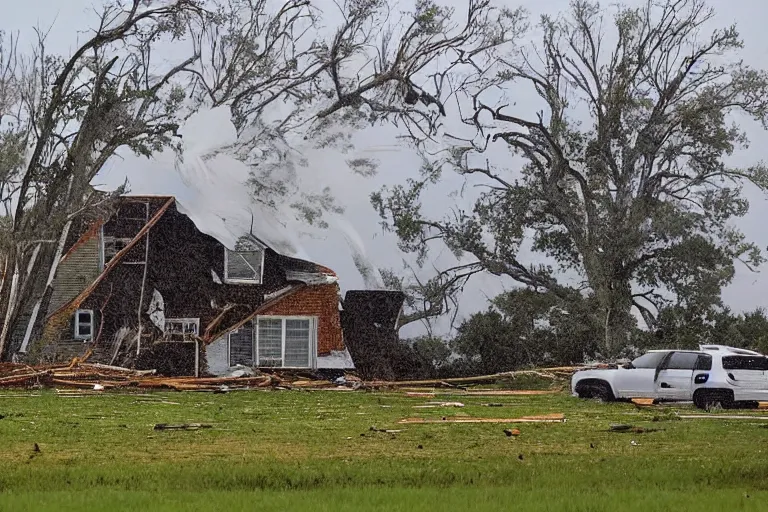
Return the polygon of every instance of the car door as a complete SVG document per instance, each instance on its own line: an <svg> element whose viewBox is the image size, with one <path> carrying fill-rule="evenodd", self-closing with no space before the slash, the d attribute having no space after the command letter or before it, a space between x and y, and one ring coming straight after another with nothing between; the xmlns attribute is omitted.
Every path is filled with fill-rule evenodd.
<svg viewBox="0 0 768 512"><path fill-rule="evenodd" d="M699 359L700 352L676 351L671 353L669 357L662 362L655 380L656 392L657 397L661 399L672 400L691 400L693 391L693 373Z"/></svg>
<svg viewBox="0 0 768 512"><path fill-rule="evenodd" d="M733 387L736 399L764 401L768 399L768 359L764 356L742 355L730 355L722 357L722 365L727 377L727 383Z"/></svg>
<svg viewBox="0 0 768 512"><path fill-rule="evenodd" d="M654 378L657 368L668 352L658 351L653 352L649 352L633 360L629 367L623 367L618 369L614 380L614 385L618 392L620 397L625 398L651 398L655 396L655 385Z"/></svg>

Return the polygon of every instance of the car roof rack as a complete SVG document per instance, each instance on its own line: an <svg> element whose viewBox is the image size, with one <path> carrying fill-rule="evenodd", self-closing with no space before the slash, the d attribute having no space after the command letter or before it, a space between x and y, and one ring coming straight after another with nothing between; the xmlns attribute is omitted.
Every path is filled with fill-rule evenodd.
<svg viewBox="0 0 768 512"><path fill-rule="evenodd" d="M763 356L763 354L751 350L743 349L722 345L700 345L699 348L703 351L720 351L743 355L750 355Z"/></svg>

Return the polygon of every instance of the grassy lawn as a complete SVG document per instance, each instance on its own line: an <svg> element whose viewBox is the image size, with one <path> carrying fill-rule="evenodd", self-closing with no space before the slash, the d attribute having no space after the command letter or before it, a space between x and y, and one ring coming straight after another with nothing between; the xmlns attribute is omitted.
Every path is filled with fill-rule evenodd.
<svg viewBox="0 0 768 512"><path fill-rule="evenodd" d="M311 391L206 393L154 393L150 396L107 394L84 397L63 397L51 391L28 392L0 390L0 510L281 510L345 511L490 510L580 511L753 510L768 510L768 427L768 421L704 419L671 420L666 408L640 409L631 404L597 404L563 395L470 397L437 396L441 399L464 402L464 408L413 408L432 400L395 393ZM400 418L462 415L506 418L559 412L566 413L567 423L513 425L521 430L519 438L505 436L506 424L396 424ZM190 423L210 423L214 428L194 431L154 431L155 423ZM606 432L612 423L626 423L660 430L641 434ZM397 434L372 431L371 427L403 430ZM502 403L503 407L486 407L488 402Z"/></svg>

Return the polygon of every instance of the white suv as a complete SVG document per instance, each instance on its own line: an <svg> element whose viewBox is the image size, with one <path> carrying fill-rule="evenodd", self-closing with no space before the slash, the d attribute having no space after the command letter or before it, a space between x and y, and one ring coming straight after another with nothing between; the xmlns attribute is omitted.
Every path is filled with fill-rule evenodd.
<svg viewBox="0 0 768 512"><path fill-rule="evenodd" d="M571 387L573 395L583 398L597 398L607 401L616 399L651 398L661 401L693 401L697 407L706 408L716 404L726 407L742 405L755 406L755 402L768 401L768 357L753 351L718 345L701 345L698 350L653 350L616 369L594 369L578 371L572 376Z"/></svg>

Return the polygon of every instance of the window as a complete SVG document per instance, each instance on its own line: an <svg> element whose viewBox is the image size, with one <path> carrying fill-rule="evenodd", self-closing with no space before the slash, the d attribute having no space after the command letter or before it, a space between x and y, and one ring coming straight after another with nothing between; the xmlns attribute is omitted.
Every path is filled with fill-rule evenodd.
<svg viewBox="0 0 768 512"><path fill-rule="evenodd" d="M258 361L257 366L283 366L282 361L283 323L283 319L271 319L266 318L258 320Z"/></svg>
<svg viewBox="0 0 768 512"><path fill-rule="evenodd" d="M183 319L166 319L164 332L165 338L175 341L193 341L199 334L199 318L187 318Z"/></svg>
<svg viewBox="0 0 768 512"><path fill-rule="evenodd" d="M306 319L286 319L284 325L284 366L289 367L306 367L310 366L310 344L311 340L310 325L310 320Z"/></svg>
<svg viewBox="0 0 768 512"><path fill-rule="evenodd" d="M235 245L235 250L230 250L225 248L225 282L243 284L260 284L262 276L264 253L263 247L248 237L241 237Z"/></svg>
<svg viewBox="0 0 768 512"><path fill-rule="evenodd" d="M700 354L692 352L674 352L666 365L666 369L692 370L697 366L697 362Z"/></svg>
<svg viewBox="0 0 768 512"><path fill-rule="evenodd" d="M252 323L249 322L237 330L231 332L229 336L229 366L241 365L248 366L253 366L255 338Z"/></svg>
<svg viewBox="0 0 768 512"><path fill-rule="evenodd" d="M257 322L257 366L308 368L312 366L316 328L316 322L314 318L294 317L258 317Z"/></svg>
<svg viewBox="0 0 768 512"><path fill-rule="evenodd" d="M768 358L760 356L724 356L722 360L723 369L728 370L743 370L764 371L768 371Z"/></svg>
<svg viewBox="0 0 768 512"><path fill-rule="evenodd" d="M93 310L77 310L75 314L75 339L82 340L91 340L93 337Z"/></svg>
<svg viewBox="0 0 768 512"><path fill-rule="evenodd" d="M634 368L655 369L661 361L669 352L649 352L633 360L631 363Z"/></svg>
<svg viewBox="0 0 768 512"><path fill-rule="evenodd" d="M120 251L124 249L131 241L131 238L118 238L110 236L103 236L103 261L105 265Z"/></svg>
<svg viewBox="0 0 768 512"><path fill-rule="evenodd" d="M700 354L697 361L696 365L694 369L697 370L701 370L708 371L712 369L712 356L707 354Z"/></svg>
<svg viewBox="0 0 768 512"><path fill-rule="evenodd" d="M257 318L254 322L250 322L229 334L229 366L240 364L248 366L296 368L312 368L314 363L317 322L315 318L305 317L278 317L266 316Z"/></svg>

